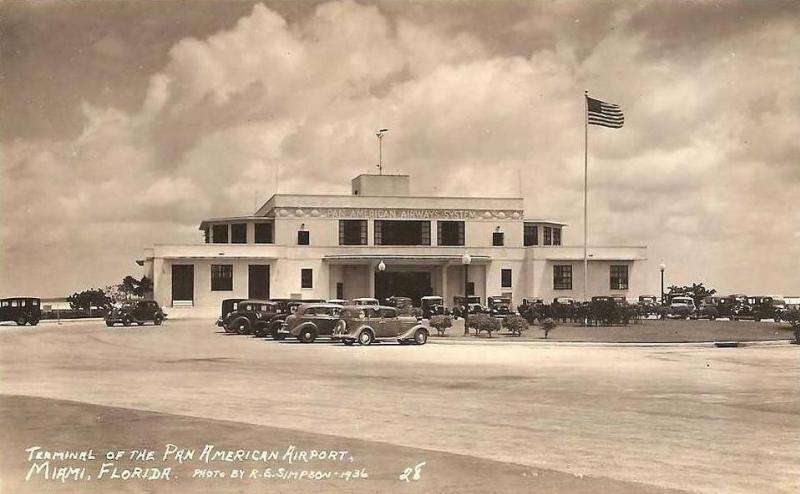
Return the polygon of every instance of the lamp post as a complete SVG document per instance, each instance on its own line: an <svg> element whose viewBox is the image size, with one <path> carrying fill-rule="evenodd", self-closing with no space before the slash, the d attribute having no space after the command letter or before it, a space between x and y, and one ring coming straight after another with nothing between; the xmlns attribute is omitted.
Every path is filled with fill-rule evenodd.
<svg viewBox="0 0 800 494"><path fill-rule="evenodd" d="M461 260L464 267L464 335L469 335L469 305L468 301L469 271L469 266L471 262L471 257L468 253L464 253Z"/></svg>
<svg viewBox="0 0 800 494"><path fill-rule="evenodd" d="M381 283L383 282L383 278L382 274L385 270L386 268L386 264L382 261L384 260L380 260L379 264L378 262L377 268L379 273L379 282ZM378 298L377 289L376 289L375 294L375 298L377 299ZM380 304L380 299L378 299Z"/></svg>
<svg viewBox="0 0 800 494"><path fill-rule="evenodd" d="M385 128L380 128L376 133L377 138L378 136L379 144L379 162L378 166L379 170L379 175L382 175L382 138L385 133L389 131L389 129Z"/></svg>
<svg viewBox="0 0 800 494"><path fill-rule="evenodd" d="M663 306L665 297L664 288L664 272L666 267L663 261L662 261L659 266L660 271L661 275L661 303Z"/></svg>

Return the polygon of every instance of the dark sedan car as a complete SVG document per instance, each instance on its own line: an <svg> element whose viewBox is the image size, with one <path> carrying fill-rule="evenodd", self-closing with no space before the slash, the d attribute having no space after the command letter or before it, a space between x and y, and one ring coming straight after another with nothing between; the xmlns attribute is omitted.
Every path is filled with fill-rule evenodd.
<svg viewBox="0 0 800 494"><path fill-rule="evenodd" d="M220 317L216 320L216 326L221 327L227 332L234 332L233 330L229 329L225 323L229 320L228 317L230 314L238 309L238 304L247 299L239 298L234 298L230 299L224 299L221 304L221 313Z"/></svg>
<svg viewBox="0 0 800 494"><path fill-rule="evenodd" d="M141 326L146 322L151 322L155 325L161 325L166 316L157 302L150 300L139 300L123 304L122 307L112 309L106 317L105 322L108 327L112 327L115 324L120 323L125 326L130 326L135 323Z"/></svg>
<svg viewBox="0 0 800 494"><path fill-rule="evenodd" d="M0 322L11 321L15 322L18 326L22 326L27 323L33 326L37 325L41 318L41 299L33 297L14 297L10 298L4 298L0 300Z"/></svg>
<svg viewBox="0 0 800 494"><path fill-rule="evenodd" d="M284 337L289 336L295 336L300 342L307 343L312 343L320 336L331 336L334 328L339 319L342 310L342 306L337 304L325 304L304 304L299 306L295 312L287 317L280 330L280 334Z"/></svg>
<svg viewBox="0 0 800 494"><path fill-rule="evenodd" d="M269 323L273 316L275 316L278 310L278 304L267 300L249 299L238 303L237 308L228 315L224 323L229 332L234 332L240 334L257 334L262 331Z"/></svg>

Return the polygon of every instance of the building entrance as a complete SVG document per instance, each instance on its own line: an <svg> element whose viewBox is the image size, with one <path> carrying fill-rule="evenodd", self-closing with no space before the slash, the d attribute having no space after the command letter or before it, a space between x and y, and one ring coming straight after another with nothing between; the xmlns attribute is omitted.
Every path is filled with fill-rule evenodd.
<svg viewBox="0 0 800 494"><path fill-rule="evenodd" d="M389 296L399 296L408 297L412 299L416 307L420 304L420 297L433 294L430 272L402 271L395 272L375 272L375 296L382 304Z"/></svg>

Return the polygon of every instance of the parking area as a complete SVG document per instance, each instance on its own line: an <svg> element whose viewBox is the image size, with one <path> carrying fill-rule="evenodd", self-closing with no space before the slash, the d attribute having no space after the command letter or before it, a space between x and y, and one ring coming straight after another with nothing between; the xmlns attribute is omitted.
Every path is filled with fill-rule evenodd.
<svg viewBox="0 0 800 494"><path fill-rule="evenodd" d="M307 344L223 334L208 321L184 320L152 326L107 329L101 321L0 329L0 364L4 441L18 447L6 450L0 460L0 480L15 487L25 473L24 443L51 438L61 447L86 446L91 435L101 415L129 432L117 438L122 447L134 448L140 429L142 441L224 441L230 425L229 447L291 441L354 448L365 467L377 472L374 483L359 484L366 491L406 490L394 474L416 458L429 463L416 492L486 492L654 492L668 488L697 492L796 492L800 484L800 361L796 345L774 345L727 349L690 346L645 348L586 345L450 345L433 339L425 346L378 345L348 347L322 342ZM77 431L53 414L31 413L38 407L44 410L64 409L85 417ZM153 492L183 492L195 485L180 481L149 485ZM76 484L50 483L48 490L73 493ZM230 484L202 484L211 492L225 492ZM11 395L34 397L46 401L23 404ZM489 485L468 479L494 476L499 480ZM542 481L532 486L518 481L533 475ZM100 414L91 407L112 407L119 412ZM699 328L710 322L675 321ZM330 490L352 490L332 483Z"/></svg>

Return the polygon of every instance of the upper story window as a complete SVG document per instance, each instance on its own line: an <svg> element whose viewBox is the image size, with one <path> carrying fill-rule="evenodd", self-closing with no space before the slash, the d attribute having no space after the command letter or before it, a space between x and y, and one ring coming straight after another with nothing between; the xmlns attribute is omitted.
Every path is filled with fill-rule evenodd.
<svg viewBox="0 0 800 494"><path fill-rule="evenodd" d="M367 245L367 220L339 220L339 245Z"/></svg>
<svg viewBox="0 0 800 494"><path fill-rule="evenodd" d="M298 230L297 235L297 245L309 245L310 243L310 232L307 230Z"/></svg>
<svg viewBox="0 0 800 494"><path fill-rule="evenodd" d="M211 265L211 291L232 291L233 287L233 265Z"/></svg>
<svg viewBox="0 0 800 494"><path fill-rule="evenodd" d="M503 232L499 232L495 231L497 232L493 232L492 241L492 245L495 246L503 246L504 244L504 234Z"/></svg>
<svg viewBox="0 0 800 494"><path fill-rule="evenodd" d="M628 265L610 265L610 289L615 290L628 290Z"/></svg>
<svg viewBox="0 0 800 494"><path fill-rule="evenodd" d="M553 265L553 288L556 290L572 290L572 265Z"/></svg>
<svg viewBox="0 0 800 494"><path fill-rule="evenodd" d="M255 243L273 243L273 227L272 223L254 223L254 237Z"/></svg>
<svg viewBox="0 0 800 494"><path fill-rule="evenodd" d="M441 246L461 246L465 245L464 234L464 221L437 221L437 243Z"/></svg>
<svg viewBox="0 0 800 494"><path fill-rule="evenodd" d="M554 227L552 230L552 245L555 246L560 246L561 244L561 228L559 227Z"/></svg>
<svg viewBox="0 0 800 494"><path fill-rule="evenodd" d="M543 245L547 246L552 245L552 227L548 227L546 226L544 227L543 228Z"/></svg>
<svg viewBox="0 0 800 494"><path fill-rule="evenodd" d="M524 246L533 246L538 245L538 226L534 224L524 223Z"/></svg>
<svg viewBox="0 0 800 494"><path fill-rule="evenodd" d="M431 245L430 225L430 221L387 220L375 220L374 225L374 245Z"/></svg>
<svg viewBox="0 0 800 494"><path fill-rule="evenodd" d="M218 225L213 225L212 230L212 239L213 243L228 243L228 228L229 228L227 224L220 224Z"/></svg>
<svg viewBox="0 0 800 494"><path fill-rule="evenodd" d="M240 244L247 243L247 225L244 223L237 223L231 225L231 243Z"/></svg>

